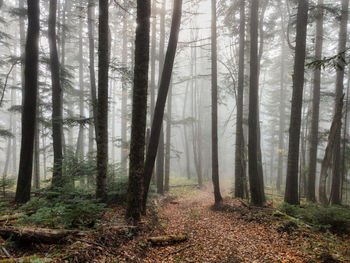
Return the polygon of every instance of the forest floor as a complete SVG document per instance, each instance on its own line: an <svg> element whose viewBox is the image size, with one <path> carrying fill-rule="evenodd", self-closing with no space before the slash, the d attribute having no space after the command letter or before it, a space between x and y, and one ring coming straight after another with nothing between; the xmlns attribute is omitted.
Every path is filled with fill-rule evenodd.
<svg viewBox="0 0 350 263"><path fill-rule="evenodd" d="M271 203L263 208L251 207L242 201L227 197L221 206L213 207L213 195L211 191L186 187L175 188L168 194L153 201L151 211L143 218L139 229L127 226L123 218L123 209L119 206L108 212L100 223L99 230L79 239L72 239L68 244L54 245L48 245L38 244L21 252L21 256L37 254L38 258L32 257L37 261L26 261L29 262L153 262L216 262L225 263L248 262L294 262L321 262L325 263L338 262L350 262L350 236L337 236L328 232L324 233L316 232L306 225L292 223L272 214L276 211ZM184 242L155 246L148 242L149 237L177 234L186 233L188 239ZM21 261L1 260L0 262L19 262Z"/></svg>

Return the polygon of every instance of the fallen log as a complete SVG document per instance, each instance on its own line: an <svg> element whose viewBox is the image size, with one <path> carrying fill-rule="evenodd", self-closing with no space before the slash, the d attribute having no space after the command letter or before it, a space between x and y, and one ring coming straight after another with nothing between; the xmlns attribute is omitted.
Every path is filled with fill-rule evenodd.
<svg viewBox="0 0 350 263"><path fill-rule="evenodd" d="M187 240L188 239L188 235L185 233L181 233L183 234L169 235L153 237L149 237L148 240L148 241L152 243L152 245L166 245L183 242Z"/></svg>
<svg viewBox="0 0 350 263"><path fill-rule="evenodd" d="M53 229L37 228L31 228L25 227L21 228L17 227L8 227L4 228L0 228L0 236L5 239L11 237L16 240L21 241L38 242L50 244L54 244L59 243L69 236L84 236L86 233L82 231L74 230Z"/></svg>

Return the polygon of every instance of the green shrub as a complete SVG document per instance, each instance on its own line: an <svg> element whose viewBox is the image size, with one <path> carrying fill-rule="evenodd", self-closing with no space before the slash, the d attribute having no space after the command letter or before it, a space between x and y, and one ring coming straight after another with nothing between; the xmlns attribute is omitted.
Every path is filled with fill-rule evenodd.
<svg viewBox="0 0 350 263"><path fill-rule="evenodd" d="M72 190L70 186L57 188L44 191L39 198L34 198L19 208L19 210L31 215L21 216L20 223L37 225L39 226L55 228L63 227L68 229L75 228L85 229L94 227L95 223L103 214L107 209L105 204L99 202L90 195L83 191Z"/></svg>
<svg viewBox="0 0 350 263"><path fill-rule="evenodd" d="M313 226L319 230L329 230L336 233L345 233L349 230L350 226L350 210L340 206L327 206L325 207L318 204L308 203L302 207L297 206L286 203L282 203L279 207L280 210L284 212L290 216L298 218L307 223Z"/></svg>

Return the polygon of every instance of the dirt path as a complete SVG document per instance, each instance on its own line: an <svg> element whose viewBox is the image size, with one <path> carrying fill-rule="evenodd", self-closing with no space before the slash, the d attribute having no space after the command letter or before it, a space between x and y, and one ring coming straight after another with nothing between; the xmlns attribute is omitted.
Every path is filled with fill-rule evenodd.
<svg viewBox="0 0 350 263"><path fill-rule="evenodd" d="M302 253L302 248L308 245L304 240L301 232L296 232L289 235L286 233L279 233L277 230L278 226L274 223L267 220L257 220L251 217L256 215L243 215L239 210L242 205L239 201L231 199L225 200L226 207L230 207L229 211L214 211L210 208L213 203L212 194L207 192L197 190L192 194L188 194L182 197L177 198L171 202L166 202L160 210L158 215L160 226L150 234L154 236L166 234L173 234L185 232L189 234L189 239L187 242L175 245L162 247L146 247L142 259L130 258L130 262L215 262L225 263L246 262L308 262L309 257ZM139 240L137 245L142 246L143 242Z"/></svg>

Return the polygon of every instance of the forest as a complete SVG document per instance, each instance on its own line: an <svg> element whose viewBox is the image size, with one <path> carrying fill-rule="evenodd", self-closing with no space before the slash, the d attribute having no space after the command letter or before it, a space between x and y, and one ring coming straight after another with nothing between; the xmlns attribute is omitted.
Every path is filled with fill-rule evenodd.
<svg viewBox="0 0 350 263"><path fill-rule="evenodd" d="M237 263L241 262L316 263L350 262L350 41L349 0L15 0L0 0L0 263L11 262L200 262Z"/></svg>

